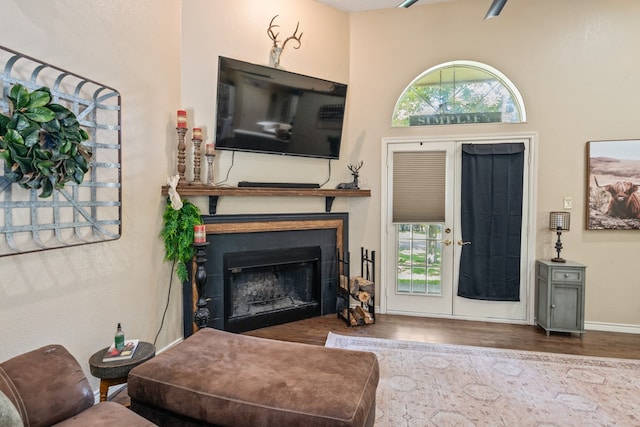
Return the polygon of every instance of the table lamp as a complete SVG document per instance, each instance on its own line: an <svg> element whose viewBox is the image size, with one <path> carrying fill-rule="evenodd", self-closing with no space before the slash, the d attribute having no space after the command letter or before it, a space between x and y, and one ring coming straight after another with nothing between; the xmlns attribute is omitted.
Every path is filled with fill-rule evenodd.
<svg viewBox="0 0 640 427"><path fill-rule="evenodd" d="M552 263L553 262L565 263L567 261L559 256L562 249L562 245L561 238L562 231L570 231L570 212L550 212L549 221L549 229L555 231L557 235L557 240L555 244L555 248L557 255L556 257L551 259Z"/></svg>

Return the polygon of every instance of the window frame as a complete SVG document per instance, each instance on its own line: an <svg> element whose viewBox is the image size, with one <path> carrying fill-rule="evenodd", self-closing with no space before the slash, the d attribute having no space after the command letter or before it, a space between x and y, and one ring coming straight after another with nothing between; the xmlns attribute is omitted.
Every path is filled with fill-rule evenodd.
<svg viewBox="0 0 640 427"><path fill-rule="evenodd" d="M498 122L480 122L483 123L502 123L506 124L521 123L526 123L527 119L524 100L519 90L507 76L492 66L480 62L465 60L457 60L440 64L430 68L420 74L410 82L402 92L395 103L391 119L391 128L407 128L451 124L462 124L464 123L446 123L412 124L401 125L395 123L395 118L398 111L399 105L407 93L420 81L430 74L457 67L471 68L476 69L493 77L511 94L514 105L519 111L520 121ZM469 122L465 122L464 124L470 124ZM455 85L455 78L453 82Z"/></svg>

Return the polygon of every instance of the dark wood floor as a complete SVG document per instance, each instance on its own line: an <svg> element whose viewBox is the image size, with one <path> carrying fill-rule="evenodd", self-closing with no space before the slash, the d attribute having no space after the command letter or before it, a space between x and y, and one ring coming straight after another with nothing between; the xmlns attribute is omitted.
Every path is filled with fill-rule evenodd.
<svg viewBox="0 0 640 427"><path fill-rule="evenodd" d="M587 331L582 340L577 334L552 333L549 337L541 328L536 326L431 318L376 314L376 324L356 327L348 327L334 314L251 331L245 334L267 338L319 345L324 345L328 331L341 334L402 340L467 345L594 356L636 359L640 358L640 334L632 334L592 331Z"/></svg>
<svg viewBox="0 0 640 427"><path fill-rule="evenodd" d="M249 331L246 335L324 346L329 331L339 334L402 340L502 348L592 356L640 359L640 334L632 334L592 331L587 331L582 340L578 335L553 333L549 336L540 328L536 326L418 317L376 314L376 324L357 327L348 327L335 314ZM124 404L129 404L129 399L125 388L109 399Z"/></svg>

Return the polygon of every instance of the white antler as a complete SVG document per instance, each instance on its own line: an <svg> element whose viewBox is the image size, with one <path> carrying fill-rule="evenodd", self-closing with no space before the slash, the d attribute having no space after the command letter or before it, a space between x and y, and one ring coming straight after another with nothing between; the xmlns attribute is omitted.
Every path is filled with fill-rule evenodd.
<svg viewBox="0 0 640 427"><path fill-rule="evenodd" d="M278 28L279 26L280 25L276 25L272 22L280 15L275 15L270 22L268 29L267 28L267 33L269 37L273 42L273 46L276 47L278 46L278 42L277 38L279 34L280 33L274 33L273 28Z"/></svg>
<svg viewBox="0 0 640 427"><path fill-rule="evenodd" d="M275 28L279 28L279 25L274 24L275 19L280 15L275 15L271 20L268 28L267 33L269 37L273 42L270 55L270 65L277 67L279 66L280 56L286 45L289 41L294 40L298 43L293 49L299 49L301 46L301 40L303 33L301 32L298 36L297 34L299 27L299 22L298 22L293 34L285 39L281 44L279 44L278 37L280 33L273 32Z"/></svg>
<svg viewBox="0 0 640 427"><path fill-rule="evenodd" d="M303 33L301 32L299 36L296 36L297 32L299 28L299 21L296 26L295 30L292 36L289 37L283 42L282 47L283 51L288 41L293 40L297 41L297 46L294 46L294 49L299 49L301 46L301 40Z"/></svg>

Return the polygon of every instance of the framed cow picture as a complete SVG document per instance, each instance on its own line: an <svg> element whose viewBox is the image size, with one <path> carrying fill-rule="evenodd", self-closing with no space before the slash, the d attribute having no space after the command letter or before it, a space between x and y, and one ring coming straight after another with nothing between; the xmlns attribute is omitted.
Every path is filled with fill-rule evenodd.
<svg viewBox="0 0 640 427"><path fill-rule="evenodd" d="M614 140L610 141L588 141L587 146L587 187L588 191L587 204L587 215L586 228L592 230L640 230L640 193L638 192L640 184L640 140Z"/></svg>

